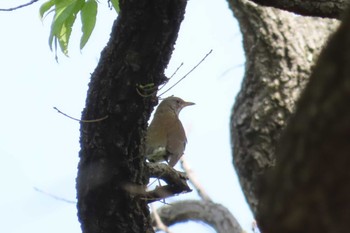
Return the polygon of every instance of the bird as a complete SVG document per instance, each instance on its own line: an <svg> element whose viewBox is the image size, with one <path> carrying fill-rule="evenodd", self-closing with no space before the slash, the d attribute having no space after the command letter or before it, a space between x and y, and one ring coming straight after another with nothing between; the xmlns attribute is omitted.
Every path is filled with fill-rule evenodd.
<svg viewBox="0 0 350 233"><path fill-rule="evenodd" d="M146 157L149 162L159 162L166 161L170 167L174 167L179 160L182 156L184 152L186 146L187 140L184 128L179 118L179 114L181 110L185 107L190 106L196 104L192 102L187 102L180 98L175 96L171 96L166 98L161 102L157 108L153 118L147 130L145 142L145 147Z"/></svg>

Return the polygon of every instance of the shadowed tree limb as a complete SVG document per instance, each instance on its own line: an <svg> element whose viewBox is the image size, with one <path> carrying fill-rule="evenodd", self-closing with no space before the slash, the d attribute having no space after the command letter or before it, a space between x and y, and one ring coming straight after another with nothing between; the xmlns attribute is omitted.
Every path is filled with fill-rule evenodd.
<svg viewBox="0 0 350 233"><path fill-rule="evenodd" d="M335 18L340 19L346 9L349 5L349 1L339 0L251 0L261 5L266 6L273 7L292 12L298 14L306 16L313 16L327 18Z"/></svg>
<svg viewBox="0 0 350 233"><path fill-rule="evenodd" d="M349 170L350 164L350 110L349 106L350 100L350 10L338 30L331 38L320 56L315 68L312 73L310 80L297 104L296 110L278 144L276 166L265 179L264 188L261 193L261 200L259 210L258 222L263 232L275 233L280 232L296 233L303 232L309 232L326 233L330 232L345 233L349 231L350 208L350 174Z"/></svg>
<svg viewBox="0 0 350 233"><path fill-rule="evenodd" d="M190 200L173 202L167 205L162 207L157 210L157 214L159 215L160 219L156 219L157 215L152 217L153 225L156 226L161 222L160 226L161 225L170 226L179 223L190 221L197 221L202 222L210 226L215 229L219 233L241 233L242 229L237 221L227 208L219 204L213 202L200 183L195 177L187 162L182 157L181 162L184 169L190 181L197 191L202 200Z"/></svg>
<svg viewBox="0 0 350 233"><path fill-rule="evenodd" d="M243 43L246 57L245 72L241 90L237 96L232 112L231 125L231 142L233 150L232 154L235 168L245 195L252 210L255 214L259 199L257 194L261 176L274 166L276 158L275 153L275 148L277 141L289 118L293 114L295 103L308 80L312 69L320 51L331 32L335 30L339 22L335 20L296 16L288 12L277 9L261 6L247 0L229 0L230 5L239 23L243 38Z"/></svg>
<svg viewBox="0 0 350 233"><path fill-rule="evenodd" d="M159 209L158 212L164 224L168 226L178 223L190 221L198 221L207 224L213 228L219 233L241 233L242 229L237 221L233 216L228 210L227 208L219 204L210 201L200 200L188 200L182 201L174 202L167 206L165 206Z"/></svg>

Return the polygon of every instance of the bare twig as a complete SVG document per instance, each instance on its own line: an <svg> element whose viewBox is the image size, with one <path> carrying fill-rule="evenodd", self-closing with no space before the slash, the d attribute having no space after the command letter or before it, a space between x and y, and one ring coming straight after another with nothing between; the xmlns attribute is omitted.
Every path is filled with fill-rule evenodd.
<svg viewBox="0 0 350 233"><path fill-rule="evenodd" d="M211 49L196 65L187 73L178 81L162 93L158 96L160 97L161 96L170 90L180 82L184 79L198 67L212 52L213 50Z"/></svg>
<svg viewBox="0 0 350 233"><path fill-rule="evenodd" d="M187 176L189 180L195 188L198 194L203 200L208 201L212 201L212 200L207 193L201 184L198 180L191 168L184 158L183 156L180 161L181 161L181 165Z"/></svg>
<svg viewBox="0 0 350 233"><path fill-rule="evenodd" d="M44 191L36 187L33 187L35 191L36 191L43 194L48 196L54 199L65 202L70 204L74 204L78 203L76 201L72 201L64 198L59 197L50 193Z"/></svg>
<svg viewBox="0 0 350 233"><path fill-rule="evenodd" d="M53 108L59 112L57 113L59 113L73 120L85 123L93 123L97 122L102 121L108 118L108 115L104 116L104 117L92 120L81 120L70 116L59 110L58 108L54 107Z"/></svg>
<svg viewBox="0 0 350 233"><path fill-rule="evenodd" d="M175 75L179 69L183 66L184 63L182 62L177 68L175 71L169 78L170 80L174 75L175 77Z"/></svg>
<svg viewBox="0 0 350 233"><path fill-rule="evenodd" d="M169 80L175 76L175 75L178 71L183 65L185 63L182 62L172 75L168 78L165 84L160 87L158 91L159 91L164 88Z"/></svg>
<svg viewBox="0 0 350 233"><path fill-rule="evenodd" d="M246 63L242 63L235 65L225 70L219 77L220 78L224 76L228 73L231 72L231 71L236 69L239 68L243 67L245 64Z"/></svg>
<svg viewBox="0 0 350 233"><path fill-rule="evenodd" d="M33 0L29 2L15 7L9 8L4 9L0 8L0 11L12 11L28 6L38 1L39 0Z"/></svg>
<svg viewBox="0 0 350 233"><path fill-rule="evenodd" d="M155 228L156 227L158 229L163 231L167 233L171 233L171 232L167 226L163 223L157 211L156 207L152 204L149 206L151 206L152 214L156 224Z"/></svg>

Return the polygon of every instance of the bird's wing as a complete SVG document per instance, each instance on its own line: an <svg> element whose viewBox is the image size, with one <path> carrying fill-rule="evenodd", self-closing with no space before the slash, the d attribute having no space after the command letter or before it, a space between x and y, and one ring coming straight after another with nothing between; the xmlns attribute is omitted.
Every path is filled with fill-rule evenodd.
<svg viewBox="0 0 350 233"><path fill-rule="evenodd" d="M168 129L166 150L168 154L168 164L173 167L178 161L180 159L184 152L187 141L187 140L184 129L180 121L176 121L172 126L172 128L173 129L169 130Z"/></svg>
<svg viewBox="0 0 350 233"><path fill-rule="evenodd" d="M149 127L148 127L145 144L146 155L149 160L156 161L161 161L165 159L166 155L166 142L167 140L166 131L162 126L162 122L159 122L159 119L155 118L151 123Z"/></svg>

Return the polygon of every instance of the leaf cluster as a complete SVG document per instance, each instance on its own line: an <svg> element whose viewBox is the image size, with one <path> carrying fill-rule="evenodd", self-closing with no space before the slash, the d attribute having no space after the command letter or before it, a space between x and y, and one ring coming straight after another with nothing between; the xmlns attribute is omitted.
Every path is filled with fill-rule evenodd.
<svg viewBox="0 0 350 233"><path fill-rule="evenodd" d="M98 2L95 0L49 0L41 5L39 13L42 20L50 13L54 12L53 20L51 25L51 29L49 39L49 44L51 51L54 43L55 49L57 52L57 44L59 45L62 52L67 56L68 54L68 46L73 26L77 16L79 12L80 14L82 26L82 36L80 42L80 49L84 48L91 35L96 23L96 19L98 7ZM115 10L119 13L119 0L111 0L112 5Z"/></svg>

